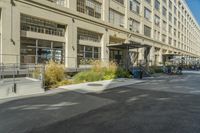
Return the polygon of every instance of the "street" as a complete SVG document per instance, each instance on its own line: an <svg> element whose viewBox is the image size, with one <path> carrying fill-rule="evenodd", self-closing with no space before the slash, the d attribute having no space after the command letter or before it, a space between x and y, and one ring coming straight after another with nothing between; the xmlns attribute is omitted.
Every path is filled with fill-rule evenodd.
<svg viewBox="0 0 200 133"><path fill-rule="evenodd" d="M200 73L192 73L188 72L183 75L161 76L158 77L145 79L143 83L138 83L131 85L105 90L101 93L95 93L83 94L75 92L60 92L47 95L11 101L3 102L0 105L0 133L77 133L199 133L200 131Z"/></svg>

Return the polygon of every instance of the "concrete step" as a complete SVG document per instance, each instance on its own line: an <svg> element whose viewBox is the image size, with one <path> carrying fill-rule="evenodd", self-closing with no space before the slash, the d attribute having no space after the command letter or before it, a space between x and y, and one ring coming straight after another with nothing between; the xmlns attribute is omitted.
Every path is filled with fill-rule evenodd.
<svg viewBox="0 0 200 133"><path fill-rule="evenodd" d="M26 95L30 95L40 93L44 93L44 89L42 87L42 81L29 78L16 78L15 81L12 79L8 79L0 80L0 99L12 97ZM15 86L16 83L16 88Z"/></svg>

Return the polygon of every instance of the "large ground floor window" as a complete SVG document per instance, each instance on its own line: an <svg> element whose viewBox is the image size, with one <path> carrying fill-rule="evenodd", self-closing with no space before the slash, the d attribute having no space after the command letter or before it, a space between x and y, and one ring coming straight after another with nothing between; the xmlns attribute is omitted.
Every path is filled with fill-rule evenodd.
<svg viewBox="0 0 200 133"><path fill-rule="evenodd" d="M78 45L78 65L88 65L92 63L92 61L96 60L100 60L101 56L101 48L99 47L88 46L82 45Z"/></svg>
<svg viewBox="0 0 200 133"><path fill-rule="evenodd" d="M56 42L44 40L40 40L27 38L21 38L20 54L21 64L35 64L46 63L50 60L53 60L58 63L64 63L64 43L62 42Z"/></svg>

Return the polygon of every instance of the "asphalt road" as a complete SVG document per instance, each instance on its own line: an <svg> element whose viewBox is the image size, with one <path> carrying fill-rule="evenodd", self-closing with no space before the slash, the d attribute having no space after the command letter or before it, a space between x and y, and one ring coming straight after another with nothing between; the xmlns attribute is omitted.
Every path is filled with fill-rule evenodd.
<svg viewBox="0 0 200 133"><path fill-rule="evenodd" d="M51 95L47 97L41 97L39 102L37 98L2 103L0 106L0 133L8 133L21 131L21 133L200 133L200 74L185 74L180 76L163 76L155 78L146 79L145 83L141 83L107 90L99 94L90 93L92 94L60 93L56 95ZM60 103L60 99L71 101L70 103ZM43 119L43 114L49 114L50 112L49 119L47 118ZM52 99L52 103L46 103L48 99ZM14 127L8 127L14 123L18 124ZM9 122L13 119L18 122ZM23 123L23 119L27 123ZM36 119L35 116L39 116Z"/></svg>

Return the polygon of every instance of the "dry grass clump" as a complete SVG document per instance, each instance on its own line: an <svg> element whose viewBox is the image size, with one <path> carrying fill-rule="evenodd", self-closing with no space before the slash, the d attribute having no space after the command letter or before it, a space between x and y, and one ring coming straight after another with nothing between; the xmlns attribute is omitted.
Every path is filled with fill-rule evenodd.
<svg viewBox="0 0 200 133"><path fill-rule="evenodd" d="M56 85L60 82L64 80L65 79L64 66L60 64L58 64L53 61L49 61L49 62L45 67L45 86L48 88L54 87Z"/></svg>

